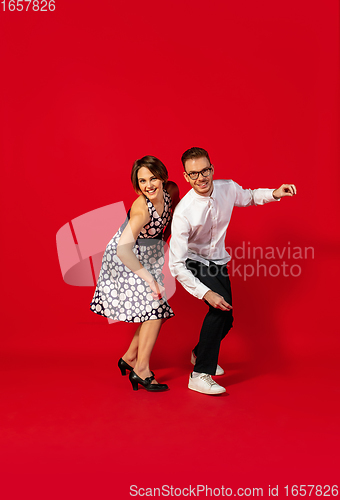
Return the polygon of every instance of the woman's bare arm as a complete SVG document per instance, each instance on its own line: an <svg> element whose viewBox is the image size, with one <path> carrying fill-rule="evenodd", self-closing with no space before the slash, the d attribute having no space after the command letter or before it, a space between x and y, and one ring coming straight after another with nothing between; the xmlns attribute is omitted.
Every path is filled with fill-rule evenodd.
<svg viewBox="0 0 340 500"><path fill-rule="evenodd" d="M153 281L152 275L145 269L132 251L139 234L144 226L150 221L150 217L144 196L140 196L133 204L131 208L129 221L122 233L117 246L117 255L124 265L144 280L149 283Z"/></svg>

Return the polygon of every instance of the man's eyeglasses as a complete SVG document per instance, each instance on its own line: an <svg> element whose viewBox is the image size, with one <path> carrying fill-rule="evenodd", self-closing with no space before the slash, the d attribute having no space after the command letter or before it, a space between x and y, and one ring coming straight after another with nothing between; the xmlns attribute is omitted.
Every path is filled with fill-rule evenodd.
<svg viewBox="0 0 340 500"><path fill-rule="evenodd" d="M208 167L198 172L189 172L191 173L186 172L189 177L193 180L197 180L198 179L200 174L204 177L208 177L210 174L212 169L212 165L211 167Z"/></svg>

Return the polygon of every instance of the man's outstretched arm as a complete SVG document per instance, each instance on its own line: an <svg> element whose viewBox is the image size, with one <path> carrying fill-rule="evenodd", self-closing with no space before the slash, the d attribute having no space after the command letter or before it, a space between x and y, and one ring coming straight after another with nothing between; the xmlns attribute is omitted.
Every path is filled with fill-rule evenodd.
<svg viewBox="0 0 340 500"><path fill-rule="evenodd" d="M260 188L252 190L253 189L244 189L234 181L231 182L235 190L234 195L235 197L234 202L234 206L241 207L247 207L253 205L263 205L272 202L279 201L282 197L289 196L294 196L296 193L296 188L294 184L284 184L276 189Z"/></svg>

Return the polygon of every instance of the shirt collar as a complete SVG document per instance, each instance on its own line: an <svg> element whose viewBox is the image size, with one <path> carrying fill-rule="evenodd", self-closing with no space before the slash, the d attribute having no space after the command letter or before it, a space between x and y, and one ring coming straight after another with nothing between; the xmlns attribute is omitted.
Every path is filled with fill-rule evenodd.
<svg viewBox="0 0 340 500"><path fill-rule="evenodd" d="M213 190L210 196L203 196L197 193L196 192L193 188L191 189L192 195L195 199L202 200L208 200L212 199L215 200L216 191L214 183L214 180L213 183Z"/></svg>

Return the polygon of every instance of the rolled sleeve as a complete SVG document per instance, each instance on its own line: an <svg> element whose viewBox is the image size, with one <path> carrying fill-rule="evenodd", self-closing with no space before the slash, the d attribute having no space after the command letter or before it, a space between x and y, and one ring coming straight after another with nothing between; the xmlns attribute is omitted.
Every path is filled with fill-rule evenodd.
<svg viewBox="0 0 340 500"><path fill-rule="evenodd" d="M244 189L234 181L235 191L235 200L234 204L238 207L246 207L252 205L263 205L270 202L279 201L273 197L273 193L274 189L262 188L252 190L250 189Z"/></svg>
<svg viewBox="0 0 340 500"><path fill-rule="evenodd" d="M273 197L273 193L274 189L268 189L266 189L262 188L254 190L254 204L257 205L262 205L271 202L281 201L280 200Z"/></svg>

